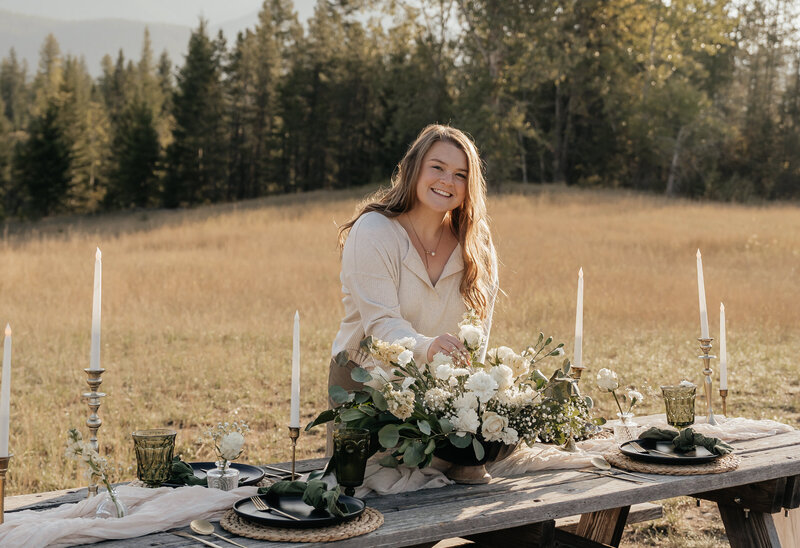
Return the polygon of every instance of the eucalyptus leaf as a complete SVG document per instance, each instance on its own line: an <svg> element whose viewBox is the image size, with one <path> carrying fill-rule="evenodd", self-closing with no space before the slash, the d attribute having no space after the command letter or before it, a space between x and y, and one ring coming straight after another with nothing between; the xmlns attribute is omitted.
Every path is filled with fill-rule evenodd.
<svg viewBox="0 0 800 548"><path fill-rule="evenodd" d="M399 442L399 430L396 424L388 424L381 428L378 434L379 444L386 449L394 448Z"/></svg>
<svg viewBox="0 0 800 548"><path fill-rule="evenodd" d="M357 404L362 404L366 402L370 399L370 394L364 391L359 391L355 393L354 402Z"/></svg>
<svg viewBox="0 0 800 548"><path fill-rule="evenodd" d="M452 445L458 448L465 448L469 446L472 441L473 437L472 435L468 433L463 436L459 436L455 433L451 433L448 435L448 439Z"/></svg>
<svg viewBox="0 0 800 548"><path fill-rule="evenodd" d="M414 467L420 464L425 459L424 446L419 440L414 440L408 447L403 454L403 462L405 466Z"/></svg>
<svg viewBox="0 0 800 548"><path fill-rule="evenodd" d="M537 346L542 342L544 338L544 334L541 332L540 332L536 346Z"/></svg>
<svg viewBox="0 0 800 548"><path fill-rule="evenodd" d="M447 419L445 418L440 418L438 422L441 429L442 433L447 434L448 434L453 431L453 426L451 422Z"/></svg>
<svg viewBox="0 0 800 548"><path fill-rule="evenodd" d="M398 464L396 458L391 455L386 455L379 460L379 464L384 467L391 468L397 468Z"/></svg>
<svg viewBox="0 0 800 548"><path fill-rule="evenodd" d="M589 396L588 395L584 397L584 400L586 404L589 409L593 408L594 404L593 399Z"/></svg>
<svg viewBox="0 0 800 548"><path fill-rule="evenodd" d="M334 360L337 365L341 367L346 366L349 361L349 355L347 351L341 351L335 356Z"/></svg>
<svg viewBox="0 0 800 548"><path fill-rule="evenodd" d="M380 411L385 411L388 409L388 405L386 401L384 396L378 391L365 385L364 390L371 395L374 404L376 408Z"/></svg>
<svg viewBox="0 0 800 548"><path fill-rule="evenodd" d="M310 430L312 427L334 420L336 414L334 410L330 409L319 414L316 419L307 425L305 428L306 431Z"/></svg>
<svg viewBox="0 0 800 548"><path fill-rule="evenodd" d="M358 408L360 409L359 410L366 415L372 417L376 416L378 412L372 407L370 406L362 406Z"/></svg>
<svg viewBox="0 0 800 548"><path fill-rule="evenodd" d="M372 336L368 336L361 341L359 345L362 350L367 353L370 353L370 351L373 345L373 338Z"/></svg>
<svg viewBox="0 0 800 548"><path fill-rule="evenodd" d="M419 429L419 430L422 434L429 435L432 433L431 427L428 421L422 420L418 421L417 420L417 425Z"/></svg>
<svg viewBox="0 0 800 548"><path fill-rule="evenodd" d="M430 439L425 449L425 454L432 454L436 447L436 443L434 439Z"/></svg>
<svg viewBox="0 0 800 548"><path fill-rule="evenodd" d="M571 365L569 360L567 358L564 363L562 367L562 370L565 375L568 375L571 369Z"/></svg>
<svg viewBox="0 0 800 548"><path fill-rule="evenodd" d="M483 459L484 455L485 455L485 451L482 444L476 438L472 438L472 444L473 450L475 454L476 459L479 460Z"/></svg>
<svg viewBox="0 0 800 548"><path fill-rule="evenodd" d="M544 343L544 347L545 346L549 345L552 341L553 340L552 336L549 336Z"/></svg>
<svg viewBox="0 0 800 548"><path fill-rule="evenodd" d="M364 383L369 381L373 379L372 375L361 367L356 367L352 369L350 376L353 380L360 383Z"/></svg>
<svg viewBox="0 0 800 548"><path fill-rule="evenodd" d="M341 404L349 401L350 397L349 393L343 388L337 385L329 386L328 392L330 397L333 402Z"/></svg>
<svg viewBox="0 0 800 548"><path fill-rule="evenodd" d="M359 420L366 416L364 412L359 409L355 408L349 408L341 412L339 416L343 422L349 422Z"/></svg>

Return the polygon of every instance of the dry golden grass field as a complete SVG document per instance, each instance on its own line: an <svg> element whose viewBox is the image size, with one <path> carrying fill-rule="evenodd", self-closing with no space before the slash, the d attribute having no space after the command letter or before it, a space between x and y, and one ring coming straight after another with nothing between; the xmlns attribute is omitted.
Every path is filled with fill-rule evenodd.
<svg viewBox="0 0 800 548"><path fill-rule="evenodd" d="M105 368L99 437L102 452L120 467L115 482L133 478L135 472L130 431L166 425L178 430L177 449L185 460L210 460L211 449L196 442L204 427L233 417L247 421L252 429L243 459L250 462L285 461L290 455L287 437L292 317L296 309L301 312L302 420L309 420L325 407L329 351L341 313L336 224L347 220L364 189L337 193L325 192L185 211L163 211L52 221L8 229L0 245L0 321L11 323L13 331L11 462L8 494L18 494L84 485L84 478L62 454L68 427L85 428L87 406L81 399L89 363L92 283L95 245L103 251L102 364ZM502 296L496 308L491 343L522 347L542 330L572 349L577 270L585 271L584 359L590 380L602 366L616 369L624 384L640 388L647 396L638 413L664 411L654 387L686 378L699 382L701 367L696 357L699 322L694 252L702 249L712 337L717 337L719 301L726 303L730 372L729 414L800 423L798 356L800 352L800 209L795 205L746 206L669 200L656 196L547 187L506 187L506 192L490 196L490 212L501 265ZM721 525L711 503L704 503L705 518L683 499L668 502L665 519L629 529L624 545L721 546ZM320 429L299 439L300 457L322 455L325 434ZM611 416L613 402L594 391L600 415ZM592 394L593 382L581 383Z"/></svg>

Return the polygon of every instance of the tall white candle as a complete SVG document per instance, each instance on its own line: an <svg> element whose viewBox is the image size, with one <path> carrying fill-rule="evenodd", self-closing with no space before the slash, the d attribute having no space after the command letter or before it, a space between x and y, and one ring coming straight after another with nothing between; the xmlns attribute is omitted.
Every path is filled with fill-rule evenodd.
<svg viewBox="0 0 800 548"><path fill-rule="evenodd" d="M3 351L2 374L0 381L0 457L4 457L9 456L9 434L10 408L11 344L11 331L10 324L6 324Z"/></svg>
<svg viewBox="0 0 800 548"><path fill-rule="evenodd" d="M699 248L696 255L697 259L697 273L699 297L700 316L701 328L701 338L709 338L709 332L707 310L704 283L702 260Z"/></svg>
<svg viewBox="0 0 800 548"><path fill-rule="evenodd" d="M292 369L291 390L291 399L290 422L289 426L293 428L299 428L299 397L300 391L299 387L300 377L300 351L299 340L300 336L299 317L299 312L296 311L294 318L293 335Z"/></svg>
<svg viewBox="0 0 800 548"><path fill-rule="evenodd" d="M725 310L724 305L722 302L720 305L720 382L720 390L727 390L727 358L726 341Z"/></svg>
<svg viewBox="0 0 800 548"><path fill-rule="evenodd" d="M102 274L101 251L97 247L94 275L93 304L92 315L91 342L90 369L95 370L100 369L100 354L101 310L101 290L102 284L101 282Z"/></svg>
<svg viewBox="0 0 800 548"><path fill-rule="evenodd" d="M574 366L578 367L582 367L582 337L583 315L583 296L584 286L583 271L581 267L578 274L578 286L576 312L575 334L574 351Z"/></svg>

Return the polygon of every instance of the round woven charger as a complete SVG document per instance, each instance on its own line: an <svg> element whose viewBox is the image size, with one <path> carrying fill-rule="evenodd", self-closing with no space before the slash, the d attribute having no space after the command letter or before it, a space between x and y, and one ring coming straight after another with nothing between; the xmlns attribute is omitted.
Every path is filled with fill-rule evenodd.
<svg viewBox="0 0 800 548"><path fill-rule="evenodd" d="M269 487L276 481L265 477L261 480L254 486L259 487ZM140 480L136 479L127 484L132 487L149 488L155 488L146 484Z"/></svg>
<svg viewBox="0 0 800 548"><path fill-rule="evenodd" d="M335 525L324 527L308 529L295 529L271 527L252 522L240 517L233 509L227 511L220 522L221 526L228 531L239 536L260 540L291 542L322 542L343 540L365 534L375 530L383 524L384 520L383 515L377 510L367 507L361 515L354 519Z"/></svg>
<svg viewBox="0 0 800 548"><path fill-rule="evenodd" d="M709 462L695 465L675 465L648 463L632 459L616 450L604 454L605 459L612 465L626 470L653 474L674 475L692 475L715 474L731 471L737 469L741 461L740 457L731 453Z"/></svg>

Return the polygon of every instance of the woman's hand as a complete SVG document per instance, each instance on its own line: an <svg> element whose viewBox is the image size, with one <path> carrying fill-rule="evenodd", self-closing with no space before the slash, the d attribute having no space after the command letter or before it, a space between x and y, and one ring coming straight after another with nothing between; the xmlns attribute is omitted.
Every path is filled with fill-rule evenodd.
<svg viewBox="0 0 800 548"><path fill-rule="evenodd" d="M429 347L427 355L428 362L432 361L434 355L440 352L453 358L456 363L460 362L469 363L469 353L463 343L455 336L449 333L446 333L435 338Z"/></svg>

